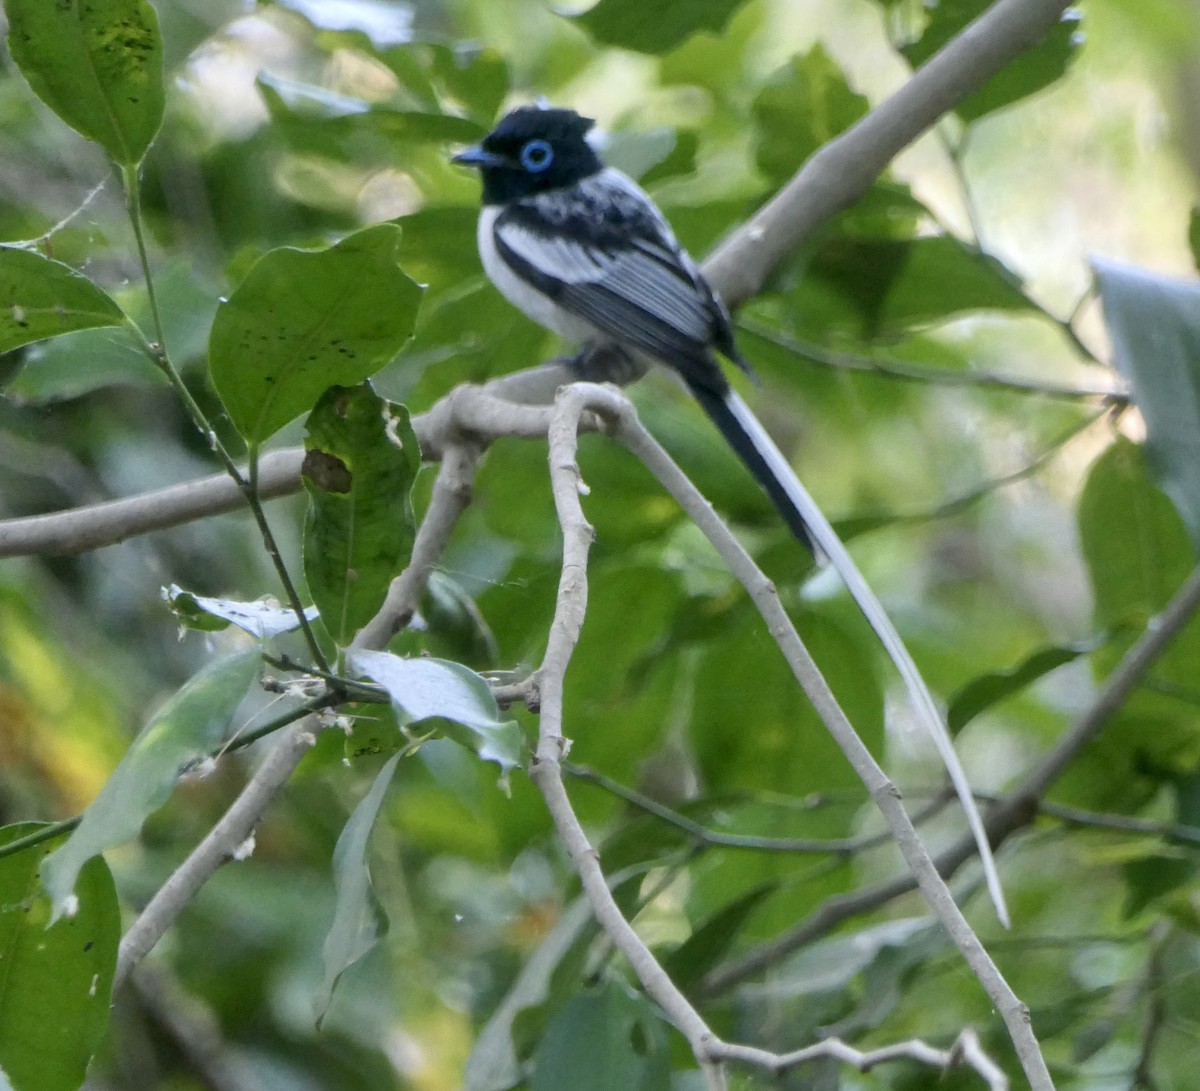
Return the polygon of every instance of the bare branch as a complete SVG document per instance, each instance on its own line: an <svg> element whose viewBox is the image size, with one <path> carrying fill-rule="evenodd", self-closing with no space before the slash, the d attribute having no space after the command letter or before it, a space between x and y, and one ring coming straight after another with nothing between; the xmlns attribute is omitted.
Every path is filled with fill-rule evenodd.
<svg viewBox="0 0 1200 1091"><path fill-rule="evenodd" d="M123 499L43 515L0 521L0 557L37 554L69 555L89 551L143 534L245 507L245 496L235 481L226 472ZM300 488L299 471L303 453L298 447L264 454L259 464L259 492L262 500L292 493Z"/></svg>
<svg viewBox="0 0 1200 1091"><path fill-rule="evenodd" d="M561 390L549 436L551 478L555 504L565 540L558 595L546 651L539 673L541 706L538 743L530 774L543 796L599 924L628 961L647 992L689 1042L712 1091L722 1091L727 1086L719 1063L708 1059L707 1050L713 1036L705 1022L671 980L621 912L608 887L597 855L572 809L563 784L561 762L569 745L563 734L563 682L583 624L587 602L587 559L594 533L583 514L579 499L581 484L576 459L578 422L587 408L606 408L618 413L624 400L614 389L580 384Z"/></svg>
<svg viewBox="0 0 1200 1091"><path fill-rule="evenodd" d="M706 536L747 591L805 693L882 812L921 891L1004 1020L1030 1084L1037 1091L1053 1086L1029 1023L1028 1010L1014 994L955 903L903 807L898 792L856 734L780 603L775 587L762 575L746 550L652 436L640 424L632 407L625 399L616 426L616 437L651 470Z"/></svg>
<svg viewBox="0 0 1200 1091"><path fill-rule="evenodd" d="M245 495L227 474L222 473L132 497L43 515L0 521L0 557L37 554L70 555L108 546L146 533L241 509L245 504ZM439 460L447 447L469 441L485 444L499 437L544 438L550 417L549 406L508 399L552 399L555 389L573 380L573 373L561 364L552 362L481 385L458 387L427 412L411 419L425 460ZM303 449L286 448L263 455L259 463L258 492L264 500L298 492ZM595 421L587 421L584 428L594 429Z"/></svg>
<svg viewBox="0 0 1200 1091"><path fill-rule="evenodd" d="M946 1070L965 1065L983 1077L991 1091L1007 1091L1010 1083L1002 1070L984 1053L975 1033L966 1029L949 1050L941 1050L915 1039L867 1051L855 1049L838 1038L829 1038L811 1046L785 1054L775 1054L751 1047L721 1043L712 1048L713 1054L731 1060L757 1065L775 1073L781 1073L802 1064L821 1059L833 1059L849 1065L862 1072L867 1072L881 1064L902 1059L914 1060L929 1066Z"/></svg>

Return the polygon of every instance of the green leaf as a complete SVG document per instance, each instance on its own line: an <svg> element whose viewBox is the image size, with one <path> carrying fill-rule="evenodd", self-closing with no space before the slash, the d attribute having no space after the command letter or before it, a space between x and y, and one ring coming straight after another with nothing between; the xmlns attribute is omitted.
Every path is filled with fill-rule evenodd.
<svg viewBox="0 0 1200 1091"><path fill-rule="evenodd" d="M87 1067L108 1026L113 978L121 929L120 911L111 874L103 859L92 859L82 869L75 884L77 909L70 918L50 924L51 906L38 881L38 868L53 842L43 842L0 859L0 1051L0 1074L21 1091L77 1091L83 1082ZM7 844L43 828L39 823L24 823L0 829L0 844Z"/></svg>
<svg viewBox="0 0 1200 1091"><path fill-rule="evenodd" d="M0 247L0 352L5 352L34 342L79 330L122 325L127 317L113 300L90 280L69 267L28 250L14 247Z"/></svg>
<svg viewBox="0 0 1200 1091"><path fill-rule="evenodd" d="M1193 207L1189 216L1188 241L1194 267L1200 272L1200 207Z"/></svg>
<svg viewBox="0 0 1200 1091"><path fill-rule="evenodd" d="M1080 16L1075 12L1066 12L1058 24L1036 44L1016 56L999 72L955 107L955 112L967 122L972 122L989 113L1010 105L1043 89L1063 76L1083 45L1079 27ZM900 49L913 68L918 67L986 10L990 0L940 0L935 4L924 6L929 20L922 37Z"/></svg>
<svg viewBox="0 0 1200 1091"><path fill-rule="evenodd" d="M1168 898L1186 887L1193 888L1198 869L1192 853L1178 855L1150 855L1142 859L1132 860L1123 865L1122 871L1126 890L1126 896L1122 909L1122 918L1129 919L1135 917L1149 906Z"/></svg>
<svg viewBox="0 0 1200 1091"><path fill-rule="evenodd" d="M114 384L166 384L161 371L150 364L132 327L126 324L116 329L86 329L37 344L24 354L20 370L5 391L26 403L39 404L77 397ZM155 293L164 329L164 338L174 362L181 368L204 357L217 299L215 291L196 270L181 262L155 276ZM112 291L112 299L132 323L154 338L148 295L143 284Z"/></svg>
<svg viewBox="0 0 1200 1091"><path fill-rule="evenodd" d="M42 879L53 904L52 922L68 914L78 898L77 877L89 859L136 836L146 818L166 801L182 773L207 757L223 738L234 713L255 678L259 663L259 652L252 650L217 660L193 677L156 713L138 735L65 844L46 859L41 868Z"/></svg>
<svg viewBox="0 0 1200 1091"><path fill-rule="evenodd" d="M666 53L695 33L706 30L718 35L744 0L694 0L666 5L648 4L641 0L600 0L592 9L569 18L582 25L591 37L600 44L651 54Z"/></svg>
<svg viewBox="0 0 1200 1091"><path fill-rule="evenodd" d="M432 74L443 83L447 92L465 105L472 116L482 122L490 122L500 108L510 87L508 64L503 55L495 48L469 43L456 43L452 45L428 44Z"/></svg>
<svg viewBox="0 0 1200 1091"><path fill-rule="evenodd" d="M472 143L486 135L487 128L479 122L452 114L428 110L403 110L338 93L321 86L263 73L258 78L258 86L272 118L284 131L293 146L308 148L329 148L329 140L352 139L366 135L380 135L397 142L418 143Z"/></svg>
<svg viewBox="0 0 1200 1091"><path fill-rule="evenodd" d="M391 581L409 561L415 529L410 490L422 459L405 407L382 400L366 382L354 388L334 387L327 391L308 418L302 479L310 500L304 530L304 564L306 580L325 627L340 647L380 609Z"/></svg>
<svg viewBox="0 0 1200 1091"><path fill-rule="evenodd" d="M298 415L309 410L331 385L353 385L366 379L394 356L412 333L421 290L395 262L400 233L394 225L382 224L352 234L330 249L312 252L283 247L266 253L251 268L232 296L218 308L208 346L212 380L235 426L250 445L257 445Z"/></svg>
<svg viewBox="0 0 1200 1091"><path fill-rule="evenodd" d="M381 685L387 692L401 726L433 718L443 719L467 729L467 737L457 736L482 758L499 764L505 775L520 762L523 742L515 721L502 719L487 681L461 664L430 658L407 659L385 652L353 649L347 657L351 669Z"/></svg>
<svg viewBox="0 0 1200 1091"><path fill-rule="evenodd" d="M957 691L950 700L947 715L947 723L951 733L958 733L971 720L994 705L1022 690L1059 667L1095 650L1097 642L1038 649L1012 668L985 674L973 679Z"/></svg>
<svg viewBox="0 0 1200 1091"><path fill-rule="evenodd" d="M1082 548L1092 582L1098 624L1109 629L1126 622L1144 623L1166 605L1193 567L1185 529L1175 507L1150 478L1142 449L1128 440L1118 439L1091 466L1079 501L1078 516Z"/></svg>
<svg viewBox="0 0 1200 1091"><path fill-rule="evenodd" d="M10 27L8 39L11 55L37 95L65 122L88 139L100 144L119 165L132 166L141 160L159 128L163 114L163 50L155 11L146 0L3 0Z"/></svg>
<svg viewBox="0 0 1200 1091"><path fill-rule="evenodd" d="M188 628L203 631L222 631L232 624L258 638L264 640L299 628L300 623L294 611L268 602L243 602L198 596L173 584L163 589L163 596L171 609ZM306 620L313 621L320 615L314 605L305 610Z"/></svg>
<svg viewBox="0 0 1200 1091"><path fill-rule="evenodd" d="M669 1085L669 1045L662 1021L648 1001L632 995L619 982L607 982L599 991L588 991L572 999L546 1028L535 1055L531 1091L615 1091L659 1091Z"/></svg>
<svg viewBox="0 0 1200 1091"><path fill-rule="evenodd" d="M605 162L634 178L644 182L648 173L664 164L672 155L676 147L677 138L675 130L667 127L615 133L605 145ZM693 141L691 163L694 169L695 144Z"/></svg>
<svg viewBox="0 0 1200 1091"><path fill-rule="evenodd" d="M316 1005L318 1029L327 1012L339 980L346 969L366 955L387 931L387 917L372 888L367 857L369 838L402 752L397 752L384 764L368 792L355 808L338 839L333 856L333 868L336 899L334 918L323 946L324 977Z"/></svg>
<svg viewBox="0 0 1200 1091"><path fill-rule="evenodd" d="M996 258L972 249L950 236L934 236L911 239L886 239L834 238L819 248L797 293L799 304L816 292L833 290L863 316L865 335L871 337L942 321L966 312L989 310L1018 311L1030 309L1014 275Z"/></svg>
<svg viewBox="0 0 1200 1091"><path fill-rule="evenodd" d="M842 70L821 46L817 44L806 54L798 55L772 76L754 100L752 110L756 127L756 161L760 170L776 185L790 178L817 149L858 121L869 109L868 99L850 89Z"/></svg>
<svg viewBox="0 0 1200 1091"><path fill-rule="evenodd" d="M1137 269L1108 262L1093 263L1118 369L1131 385L1134 398L1146 422L1149 462L1157 480L1175 503L1186 524L1194 547L1200 552L1200 283L1156 276Z"/></svg>
<svg viewBox="0 0 1200 1091"><path fill-rule="evenodd" d="M658 181L694 173L697 168L696 157L699 145L699 139L695 131L689 130L673 130L673 143L662 158L646 167L637 177L644 186L652 186Z"/></svg>

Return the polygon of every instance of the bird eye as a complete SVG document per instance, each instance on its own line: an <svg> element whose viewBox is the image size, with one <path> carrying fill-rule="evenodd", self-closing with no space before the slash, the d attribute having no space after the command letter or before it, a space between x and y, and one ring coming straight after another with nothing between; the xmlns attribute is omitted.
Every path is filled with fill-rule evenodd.
<svg viewBox="0 0 1200 1091"><path fill-rule="evenodd" d="M553 150L547 141L540 139L534 139L525 144L520 153L520 162L526 170L536 173L547 169L553 161Z"/></svg>

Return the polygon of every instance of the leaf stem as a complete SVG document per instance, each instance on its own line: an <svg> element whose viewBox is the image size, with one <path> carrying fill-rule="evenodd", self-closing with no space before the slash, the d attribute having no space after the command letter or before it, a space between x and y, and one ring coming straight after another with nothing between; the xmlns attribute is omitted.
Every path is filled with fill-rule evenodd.
<svg viewBox="0 0 1200 1091"><path fill-rule="evenodd" d="M258 488L260 447L255 443L250 446L248 453L248 479L243 490L263 541L266 550L275 568L289 603L299 622L299 626L314 662L324 672L330 672L330 665L321 648L314 631L306 615L304 607L283 559L261 503Z"/></svg>
<svg viewBox="0 0 1200 1091"><path fill-rule="evenodd" d="M306 666L296 663L287 656L263 655L264 661L278 670L290 672L300 672L322 678L329 683L331 687L342 692L342 696L351 697L352 692L356 694L353 699L375 703L388 704L390 700L384 687L350 678L322 669Z"/></svg>
<svg viewBox="0 0 1200 1091"><path fill-rule="evenodd" d="M121 172L126 198L126 205L132 228L143 278L147 289L155 341L151 343L133 322L131 328L149 358L165 376L181 400L196 427L244 496L259 530L264 546L281 582L289 605L298 618L302 633L315 663L328 672L329 665L305 613L301 600L281 555L258 494L258 472L259 450L256 444L250 447L248 475L243 475L206 415L187 387L169 356L153 277L148 258L136 165L122 165Z"/></svg>

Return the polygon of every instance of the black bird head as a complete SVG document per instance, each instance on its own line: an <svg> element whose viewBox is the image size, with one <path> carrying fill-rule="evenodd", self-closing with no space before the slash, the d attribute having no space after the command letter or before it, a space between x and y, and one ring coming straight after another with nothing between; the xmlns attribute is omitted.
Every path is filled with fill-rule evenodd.
<svg viewBox="0 0 1200 1091"><path fill-rule="evenodd" d="M602 170L603 164L585 137L595 122L569 109L531 107L517 108L504 117L481 143L453 157L453 161L479 168L483 177L483 204L503 204L537 193L569 186Z"/></svg>

